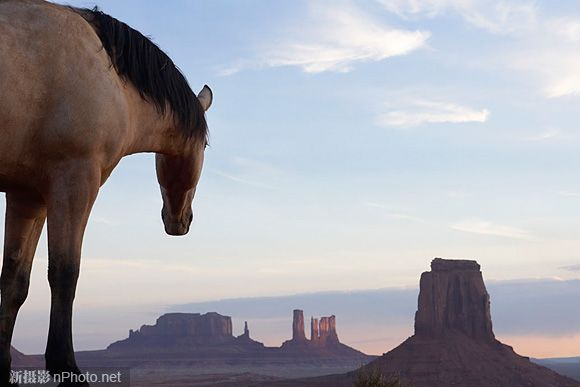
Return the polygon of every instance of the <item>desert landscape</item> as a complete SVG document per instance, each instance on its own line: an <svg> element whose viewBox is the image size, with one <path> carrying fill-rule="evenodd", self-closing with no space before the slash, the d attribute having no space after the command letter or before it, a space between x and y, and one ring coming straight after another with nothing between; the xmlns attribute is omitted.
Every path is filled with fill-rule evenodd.
<svg viewBox="0 0 580 387"><path fill-rule="evenodd" d="M110 344L105 350L76 352L79 362L85 369L119 368L128 370L132 386L228 386L360 386L360 374L378 372L387 380L399 380L402 384L420 387L444 387L454 385L513 387L518 386L559 387L578 387L580 383L577 373L580 363L572 359L534 360L518 354L509 346L497 340L493 332L491 302L477 261L434 258L431 264L431 271L422 273L413 335L395 348L379 357L367 355L340 342L335 316L311 317L309 339L306 335L304 313L298 309L293 311L291 338L277 347L269 347L252 338L246 321L242 335L234 336L231 317L214 313L171 313L160 316L154 325L144 325L136 330L129 330L129 337ZM42 365L42 355L25 355L13 349L13 357L16 367L33 367Z"/></svg>

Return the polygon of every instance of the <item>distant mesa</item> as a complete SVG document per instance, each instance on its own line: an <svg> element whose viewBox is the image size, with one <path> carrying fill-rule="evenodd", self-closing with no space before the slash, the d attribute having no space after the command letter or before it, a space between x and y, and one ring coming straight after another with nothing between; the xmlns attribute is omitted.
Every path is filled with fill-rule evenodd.
<svg viewBox="0 0 580 387"><path fill-rule="evenodd" d="M44 366L44 362L36 356L26 355L19 351L13 347L11 347L10 351L12 362L12 366L15 368L38 367L43 368Z"/></svg>
<svg viewBox="0 0 580 387"><path fill-rule="evenodd" d="M107 349L111 351L129 351L137 349L164 350L183 352L189 352L199 350L200 348L222 346L239 346L254 350L264 345L251 339L247 323L243 334L238 337L233 336L231 317L212 312L207 314L191 313L169 313L158 318L155 325L143 325L138 331L130 330L128 338L111 344Z"/></svg>
<svg viewBox="0 0 580 387"><path fill-rule="evenodd" d="M376 358L362 353L339 342L335 315L311 320L311 339L307 339L304 330L304 316L302 310L295 310L293 321L292 338L279 347L269 347L253 339L246 321L242 335L233 336L232 318L216 313L169 313L158 318L154 325L143 325L137 330L130 330L127 338L111 344L106 350L77 352L80 366L85 368L124 367L148 371L135 373L140 385L170 385L175 386L204 385L252 386L262 383L269 387L278 381L309 375L337 373L355 369Z"/></svg>
<svg viewBox="0 0 580 387"><path fill-rule="evenodd" d="M416 387L436 387L459 386L482 387L521 387L525 386L544 387L579 387L580 382L562 376L548 369L530 362L529 358L516 354L512 348L498 341L493 333L489 298L478 263L470 260L451 260L436 258L431 262L431 271L423 273L421 277L417 311L415 317L415 334L397 347L359 370L346 374L308 380L302 385L330 386L350 386L360 372L379 369L385 377L396 376Z"/></svg>
<svg viewBox="0 0 580 387"><path fill-rule="evenodd" d="M293 316L292 339L283 343L281 347L268 347L250 337L250 330L246 321L244 325L244 332L239 336L235 337L232 332L232 318L213 312L204 314L194 313L170 313L159 317L154 325L143 325L139 330L130 330L128 338L113 343L104 351L90 351L79 353L80 359L93 364L97 363L101 360L125 359L131 364L140 364L139 359L150 361L161 359L165 360L174 359L189 361L196 359L214 363L222 361L239 363L259 359L262 363L282 361L292 363L297 361L304 362L306 358L327 361L345 361L354 362L357 366L366 363L374 358L341 343L336 332L336 317L332 316L311 319L311 339L306 338L303 310L295 310Z"/></svg>

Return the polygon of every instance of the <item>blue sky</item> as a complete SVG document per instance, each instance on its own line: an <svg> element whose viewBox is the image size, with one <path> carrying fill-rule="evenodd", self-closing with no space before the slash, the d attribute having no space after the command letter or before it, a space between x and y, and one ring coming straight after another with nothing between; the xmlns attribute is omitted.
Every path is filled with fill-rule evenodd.
<svg viewBox="0 0 580 387"><path fill-rule="evenodd" d="M398 286L414 287L433 256L472 258L481 262L486 279L505 280L528 278L576 279L580 272L568 269L579 264L580 192L577 169L580 159L580 129L576 123L580 108L580 6L574 1L449 0L303 1L214 1L103 1L69 1L73 6L98 6L152 38L183 71L195 90L209 83L216 97L208 116L212 139L194 206L195 220L189 236L180 239L165 236L160 217L161 200L156 182L152 155L131 156L122 162L102 190L87 231L77 305L84 307L109 307L162 305L228 298ZM47 310L49 297L46 281L46 242L43 238L37 257L27 311Z"/></svg>

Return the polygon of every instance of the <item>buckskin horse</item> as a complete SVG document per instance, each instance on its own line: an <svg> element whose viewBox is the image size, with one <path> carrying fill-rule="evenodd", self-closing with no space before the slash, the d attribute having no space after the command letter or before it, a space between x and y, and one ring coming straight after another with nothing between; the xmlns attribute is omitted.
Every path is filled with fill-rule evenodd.
<svg viewBox="0 0 580 387"><path fill-rule="evenodd" d="M8 385L10 374L10 346L17 313L27 296L32 263L39 237L46 221L48 233L48 278L51 291L50 325L45 355L46 367L52 374L65 372L80 373L74 357L72 334L72 311L80 265L82 239L93 204L101 187L124 156L142 152L156 152L156 170L163 201L162 218L167 234L182 235L188 233L192 218L192 202L201 172L207 137L206 111L212 103L212 92L206 85L196 97L179 70L167 55L141 33L96 9L81 9L53 4L39 0L0 0L0 192L6 192L6 214L3 265L0 280L0 386ZM88 385L88 383L64 383L60 385Z"/></svg>

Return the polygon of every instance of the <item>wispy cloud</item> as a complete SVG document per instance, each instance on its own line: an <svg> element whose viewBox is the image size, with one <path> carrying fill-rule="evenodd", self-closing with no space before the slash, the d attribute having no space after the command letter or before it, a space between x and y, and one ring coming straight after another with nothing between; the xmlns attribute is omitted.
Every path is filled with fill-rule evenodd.
<svg viewBox="0 0 580 387"><path fill-rule="evenodd" d="M566 16L568 17L560 17L549 20L546 24L547 28L554 33L554 35L558 36L567 41L572 42L576 42L580 41L580 19Z"/></svg>
<svg viewBox="0 0 580 387"><path fill-rule="evenodd" d="M191 273L195 274L204 273L202 268L191 265L175 264L154 260L132 259L117 259L93 258L91 259L86 259L83 263L84 266L92 270L111 271L116 272L120 270L147 271L154 273L162 271L165 272Z"/></svg>
<svg viewBox="0 0 580 387"><path fill-rule="evenodd" d="M112 220L107 217L97 215L93 215L91 218L91 220L92 222L101 224L110 225L114 223Z"/></svg>
<svg viewBox="0 0 580 387"><path fill-rule="evenodd" d="M545 131L525 138L526 141L536 142L541 141L545 141L554 139L558 138L562 136L562 134L561 130L557 129L549 129Z"/></svg>
<svg viewBox="0 0 580 387"><path fill-rule="evenodd" d="M404 18L431 18L449 12L459 14L465 21L474 26L498 34L511 34L527 30L533 26L536 22L538 10L534 1L524 0L515 1L497 0L378 0L387 10Z"/></svg>
<svg viewBox="0 0 580 387"><path fill-rule="evenodd" d="M254 181L241 176L236 175L228 173L218 170L214 170L214 173L222 177L234 182L242 184L256 187L261 188L272 189L276 189L272 185L266 184L258 181Z"/></svg>
<svg viewBox="0 0 580 387"><path fill-rule="evenodd" d="M301 29L288 32L292 37L279 38L265 44L254 60L241 60L221 71L221 75L230 75L248 67L268 67L295 66L308 73L318 73L327 71L349 72L356 63L380 61L390 57L405 55L425 45L430 33L423 31L415 31L393 28L379 21L369 14L349 3L331 4L311 2L309 15L304 18L309 22L300 21Z"/></svg>
<svg viewBox="0 0 580 387"><path fill-rule="evenodd" d="M580 18L573 16L549 16L542 13L537 1L531 0L377 0L389 11L404 19L432 18L451 13L460 16L471 25L494 34L508 35L513 39L509 53L503 54L499 52L495 53L496 66L503 68L510 68L520 73L526 73L541 85L543 95L548 98L555 98L580 95L580 55L577 44L580 40ZM489 61L489 58L481 58L481 61Z"/></svg>
<svg viewBox="0 0 580 387"><path fill-rule="evenodd" d="M560 267L560 269L561 269L574 272L580 272L580 264L574 264L576 265L572 265Z"/></svg>
<svg viewBox="0 0 580 387"><path fill-rule="evenodd" d="M455 190L450 190L445 192L444 191L445 196L455 199L463 199L470 195L466 192L465 191Z"/></svg>
<svg viewBox="0 0 580 387"><path fill-rule="evenodd" d="M417 216L404 213L394 210L394 209L377 202L365 202L364 205L369 208L381 210L382 213L388 217L394 219L405 220L417 222L422 223L427 223L426 220Z"/></svg>
<svg viewBox="0 0 580 387"><path fill-rule="evenodd" d="M580 94L580 54L575 47L571 47L560 40L547 36L544 43L537 43L537 48L522 50L511 56L508 60L508 64L514 69L520 71L524 71L535 77L543 86L543 93L546 98L557 98L567 96L576 96Z"/></svg>
<svg viewBox="0 0 580 387"><path fill-rule="evenodd" d="M265 173L273 173L278 174L282 172L279 168L275 166L265 162L252 159L246 157L236 156L232 158L232 163L238 167L256 172Z"/></svg>
<svg viewBox="0 0 580 387"><path fill-rule="evenodd" d="M544 22L536 24L534 30L524 36L517 42L521 48L515 50L505 58L507 66L517 71L526 73L541 85L543 95L548 98L556 98L580 95L580 55L577 44L580 40L580 19L567 17L545 18Z"/></svg>
<svg viewBox="0 0 580 387"><path fill-rule="evenodd" d="M473 220L469 220L457 222L450 225L450 228L459 231L476 234L497 236L516 239L530 239L531 237L527 231L517 228L503 225L483 220L475 219Z"/></svg>
<svg viewBox="0 0 580 387"><path fill-rule="evenodd" d="M568 197L580 197L580 192L566 191L561 191L557 193L561 196Z"/></svg>
<svg viewBox="0 0 580 387"><path fill-rule="evenodd" d="M382 126L399 127L409 127L427 124L446 123L467 123L471 122L480 123L488 121L490 113L488 109L477 109L453 103L421 100L417 100L412 102L407 106L400 109L393 110L380 114L377 119L377 123Z"/></svg>
<svg viewBox="0 0 580 387"><path fill-rule="evenodd" d="M272 190L277 188L275 182L280 182L281 178L285 173L278 167L265 162L240 156L234 156L229 160L229 164L227 170L212 170L215 174L231 181L250 186Z"/></svg>

